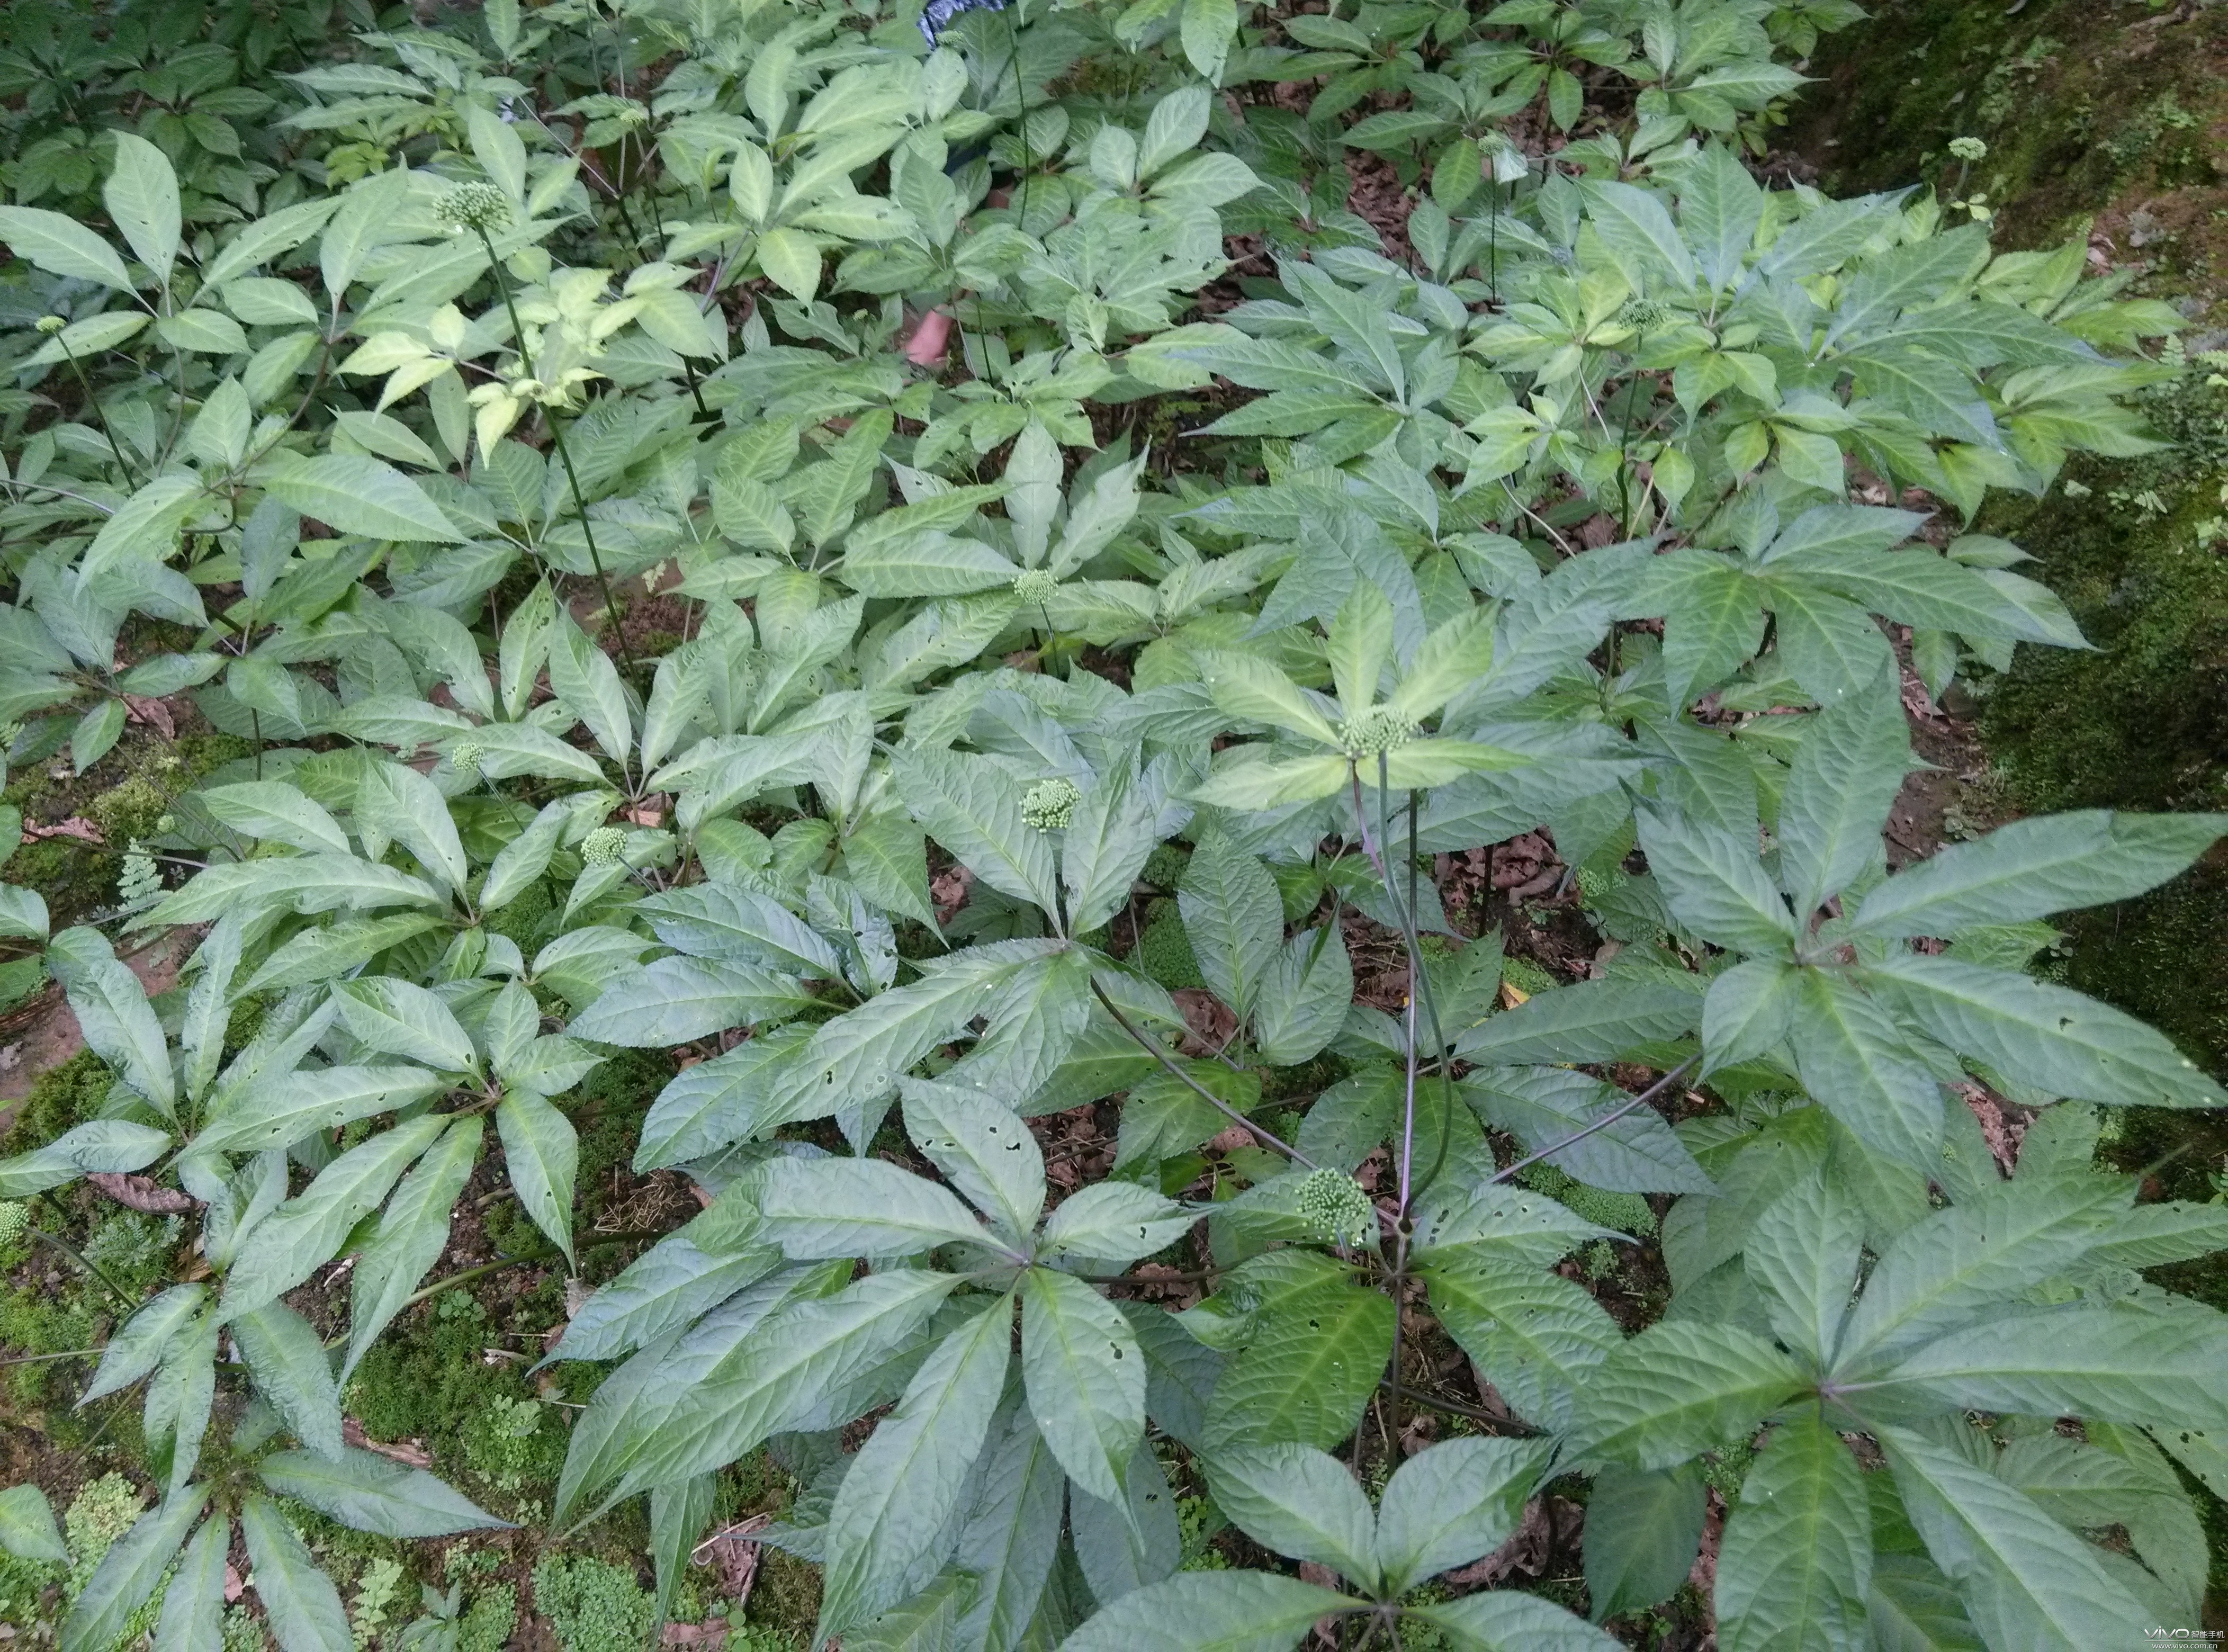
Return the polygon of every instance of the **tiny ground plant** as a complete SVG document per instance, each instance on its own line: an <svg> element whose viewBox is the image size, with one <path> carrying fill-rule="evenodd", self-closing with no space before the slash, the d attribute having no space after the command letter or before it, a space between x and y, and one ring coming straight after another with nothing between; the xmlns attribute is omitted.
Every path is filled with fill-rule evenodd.
<svg viewBox="0 0 2228 1652"><path fill-rule="evenodd" d="M2179 318L2086 274L2084 247L1996 255L1975 215L1910 193L1838 202L1749 170L1809 45L1853 7L1590 0L1280 17L1215 0L1106 7L495 3L440 25L375 27L286 80L285 113L236 167L203 108L42 150L0 212L9 368L1 702L14 762L98 763L146 701L178 695L253 751L179 798L133 855L121 932L193 932L183 983L153 998L96 923L50 930L38 894L5 889L0 933L58 981L113 1083L93 1117L0 1165L0 1200L131 1175L182 1193L198 1262L112 1330L81 1400L138 1389L154 1502L74 1591L62 1652L218 1644L237 1529L262 1621L287 1652L337 1652L407 1609L396 1576L350 1617L286 1507L402 1540L502 1526L435 1475L349 1444L341 1396L368 1350L431 1284L474 1177L515 1201L543 1258L576 1265L577 1089L611 1051L688 1051L641 1124L634 1168L686 1172L705 1207L577 1303L547 1361L609 1368L575 1419L549 1521L567 1532L646 1497L655 1595L605 1561L545 1556L536 1583L569 1634L649 1641L713 1530L720 1470L770 1448L803 1489L765 1537L823 1568L816 1644L1281 1652L1320 1624L1342 1644L1597 1648L1688 1578L1713 1492L1728 1502L1709 1603L1723 1648L2092 1648L2199 1613L2206 1548L2179 1470L2228 1493L2228 1321L2139 1271L2228 1246L2224 1207L2149 1201L2092 1162L2101 1108L2221 1106L2228 1094L2151 1028L2022 970L2053 914L2148 891L2195 861L2228 820L2087 812L2023 820L1891 872L1881 830L1913 761L1904 700L2081 633L2007 541L1962 531L1991 488L2046 490L2071 453L2152 451L2126 395L2180 370L2141 351ZM1583 982L1514 981L1498 935L1461 939L1427 864L1543 829L1617 948ZM1590 1489L1582 1600L1474 1582L1554 1482ZM1589 1290L1658 1230L1671 1288L1636 1329ZM0 1493L0 1542L27 1560L73 1559L35 1488ZM1115 1151L1089 1175L1047 1159L1048 1118L1104 1104ZM426 1578L403 1646L461 1647L474 1615ZM288 1297L345 1258L350 1310L328 1336ZM1966 1098L2033 1115L2007 1175ZM1391 1005L1356 986L1358 941L1399 960ZM1410 186L1397 221L1356 204L1366 166ZM1213 414L1151 449L1161 397ZM1403 1453L1422 1413L1468 1431Z"/></svg>

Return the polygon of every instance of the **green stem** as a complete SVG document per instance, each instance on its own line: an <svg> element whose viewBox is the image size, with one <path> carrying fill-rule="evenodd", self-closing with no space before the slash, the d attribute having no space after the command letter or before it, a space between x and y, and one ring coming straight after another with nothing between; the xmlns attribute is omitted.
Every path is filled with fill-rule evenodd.
<svg viewBox="0 0 2228 1652"><path fill-rule="evenodd" d="M100 429L125 475L134 489L141 485L135 469L125 458L82 367L65 341L57 334L56 339L79 381Z"/></svg>
<svg viewBox="0 0 2228 1652"><path fill-rule="evenodd" d="M1091 983L1092 991L1121 1028L1134 1041L1153 1057L1168 1073L1208 1104L1251 1134L1264 1145L1279 1152L1310 1170L1321 1168L1314 1161L1207 1090L1173 1061L1157 1044L1145 1036L1112 1002L1095 980Z"/></svg>

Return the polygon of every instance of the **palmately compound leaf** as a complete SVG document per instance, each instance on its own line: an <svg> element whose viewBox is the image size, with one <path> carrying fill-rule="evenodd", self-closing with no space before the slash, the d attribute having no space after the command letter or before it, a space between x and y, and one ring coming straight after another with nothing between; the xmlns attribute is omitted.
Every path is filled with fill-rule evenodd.
<svg viewBox="0 0 2228 1652"><path fill-rule="evenodd" d="M1817 1408L1803 1408L1775 1428L1742 1485L1738 1502L1727 1521L1718 1559L1714 1594L1720 1641L1729 1652L1862 1652L1872 1644L1866 1604L1873 1559L1873 1515L1861 1469Z"/></svg>
<svg viewBox="0 0 2228 1652"><path fill-rule="evenodd" d="M1062 1643L1061 1652L1288 1652L1319 1617L1364 1604L1347 1596L1292 1578L1248 1571L1188 1572L1128 1594L1096 1614Z"/></svg>
<svg viewBox="0 0 2228 1652"><path fill-rule="evenodd" d="M1251 1538L1275 1553L1328 1566L1364 1590L1374 1590L1379 1573L1373 1536L1374 1519L1367 1500L1344 1463L1311 1446L1287 1443L1224 1446L1209 1454L1206 1463L1207 1482L1217 1508Z"/></svg>

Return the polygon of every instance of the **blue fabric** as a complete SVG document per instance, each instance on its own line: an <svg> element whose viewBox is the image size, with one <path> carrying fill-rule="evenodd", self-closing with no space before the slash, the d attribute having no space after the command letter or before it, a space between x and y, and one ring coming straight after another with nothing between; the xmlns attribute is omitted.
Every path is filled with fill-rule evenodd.
<svg viewBox="0 0 2228 1652"><path fill-rule="evenodd" d="M932 49L939 44L939 36L955 17L969 10L1003 11L1007 0L927 0L918 25L925 39Z"/></svg>

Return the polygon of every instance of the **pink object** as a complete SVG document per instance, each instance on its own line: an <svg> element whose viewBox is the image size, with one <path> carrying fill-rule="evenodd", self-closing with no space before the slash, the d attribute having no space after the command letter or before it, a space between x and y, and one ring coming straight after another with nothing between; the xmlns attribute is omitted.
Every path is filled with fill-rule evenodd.
<svg viewBox="0 0 2228 1652"><path fill-rule="evenodd" d="M906 360L915 365L925 367L933 366L941 361L945 354L952 323L951 317L939 310L931 310L919 318L906 343L904 352Z"/></svg>

